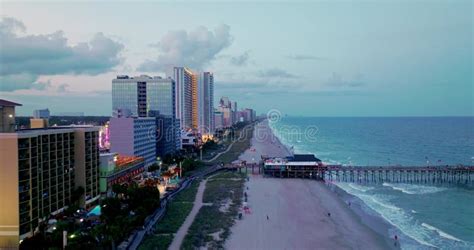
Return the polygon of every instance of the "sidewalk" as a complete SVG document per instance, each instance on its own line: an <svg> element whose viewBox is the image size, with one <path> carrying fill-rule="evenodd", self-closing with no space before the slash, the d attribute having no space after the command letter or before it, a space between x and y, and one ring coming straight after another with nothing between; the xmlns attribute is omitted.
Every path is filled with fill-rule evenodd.
<svg viewBox="0 0 474 250"><path fill-rule="evenodd" d="M197 192L193 207L190 213L186 218L185 222L181 226L178 231L175 235L172 243L169 248L171 250L176 250L180 249L180 247L187 233L189 228L192 224L196 216L200 209L203 205L203 196L207 180L203 180L200 184L198 188L198 192Z"/></svg>

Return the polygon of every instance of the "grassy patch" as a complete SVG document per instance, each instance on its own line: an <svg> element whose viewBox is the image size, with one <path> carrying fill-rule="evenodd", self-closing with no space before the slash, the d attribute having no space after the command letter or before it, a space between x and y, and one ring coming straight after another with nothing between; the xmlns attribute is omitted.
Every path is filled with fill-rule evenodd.
<svg viewBox="0 0 474 250"><path fill-rule="evenodd" d="M174 203L179 202L194 202L199 185L200 181L201 180L196 180L192 182L192 183L188 188L182 191L177 195L175 197L172 202Z"/></svg>
<svg viewBox="0 0 474 250"><path fill-rule="evenodd" d="M206 186L203 199L204 203L212 203L212 206L204 206L200 209L183 242L182 249L195 249L201 247L207 247L212 249L223 248L225 241L230 234L230 229L234 223L237 217L242 200L243 193L244 175L237 173L224 172L215 175L208 180ZM231 203L225 211L221 210L221 206L229 201L230 199ZM211 234L220 232L218 238L214 238Z"/></svg>
<svg viewBox="0 0 474 250"><path fill-rule="evenodd" d="M165 234L163 235L155 235L152 237L147 237L138 248L140 250L167 250L171 244L173 239L173 235Z"/></svg>
<svg viewBox="0 0 474 250"><path fill-rule="evenodd" d="M167 206L166 213L162 220L155 225L155 232L160 234L165 233L176 233L179 228L183 223L189 213L192 209L194 203L182 202L173 202Z"/></svg>
<svg viewBox="0 0 474 250"><path fill-rule="evenodd" d="M195 198L200 181L196 179L188 188L181 192L169 203L168 203L166 212L164 216L154 227L156 235L148 236L146 237L138 249L167 249L171 243L174 237L174 235L179 229L192 209Z"/></svg>
<svg viewBox="0 0 474 250"><path fill-rule="evenodd" d="M210 180L225 179L246 178L245 177L247 176L243 173L236 172L230 171L226 172L222 172L218 174L211 176L208 180L208 181Z"/></svg>
<svg viewBox="0 0 474 250"><path fill-rule="evenodd" d="M238 203L242 196L242 188L244 181L242 175L236 175L232 177L227 174L229 173L223 173L216 176L208 180L203 198L203 202L208 203L220 204L229 199L231 199L233 203ZM225 178L221 178L220 175L221 175ZM239 178L237 179L233 178Z"/></svg>
<svg viewBox="0 0 474 250"><path fill-rule="evenodd" d="M251 140L253 133L254 128L253 126L249 126L239 130L238 132L240 134L236 138L240 138L241 133L242 135L242 139L238 139L231 147L231 149L227 152L222 154L214 160L210 162L214 164L222 162L226 163L230 163L238 159L239 155L240 155L251 146L250 140Z"/></svg>

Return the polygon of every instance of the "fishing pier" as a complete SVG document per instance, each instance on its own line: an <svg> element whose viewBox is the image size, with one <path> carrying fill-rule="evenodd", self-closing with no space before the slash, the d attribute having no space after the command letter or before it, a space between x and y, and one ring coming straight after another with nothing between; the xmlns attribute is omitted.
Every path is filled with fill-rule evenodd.
<svg viewBox="0 0 474 250"><path fill-rule="evenodd" d="M356 166L326 165L313 155L293 155L295 156L284 158L263 158L260 172L269 177L286 178L303 178L342 182L369 183L381 183L385 182L398 183L440 184L457 184L474 186L474 166L451 166L447 165L441 166Z"/></svg>

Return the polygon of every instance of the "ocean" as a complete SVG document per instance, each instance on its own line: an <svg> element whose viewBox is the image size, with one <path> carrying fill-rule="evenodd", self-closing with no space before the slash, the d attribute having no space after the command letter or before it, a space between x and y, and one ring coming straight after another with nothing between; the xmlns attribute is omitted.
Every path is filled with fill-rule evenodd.
<svg viewBox="0 0 474 250"><path fill-rule="evenodd" d="M295 153L313 153L325 163L359 166L369 165L374 166L400 165L409 166L455 165L453 164L474 165L474 117L435 117L337 118L278 117L271 119L270 126L277 137L288 147L293 149ZM341 189L363 201L365 213L376 214L392 225L395 231L390 233L401 235L400 243L402 249L474 249L474 189L463 186L435 186L415 184L388 183L363 185L353 183L336 183Z"/></svg>

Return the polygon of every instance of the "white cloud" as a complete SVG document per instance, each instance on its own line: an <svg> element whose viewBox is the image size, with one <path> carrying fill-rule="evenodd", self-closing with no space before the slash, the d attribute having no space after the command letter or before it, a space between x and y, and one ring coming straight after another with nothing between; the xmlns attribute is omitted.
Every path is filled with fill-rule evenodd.
<svg viewBox="0 0 474 250"><path fill-rule="evenodd" d="M145 72L156 71L166 72L175 66L185 66L200 70L201 69L215 59L218 54L224 49L232 45L233 39L230 33L230 26L223 24L218 26L212 31L205 27L201 26L192 31L178 30L167 32L159 42L153 45L160 51L155 60L148 60L142 63L138 68L139 71L147 71Z"/></svg>

